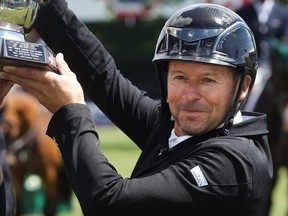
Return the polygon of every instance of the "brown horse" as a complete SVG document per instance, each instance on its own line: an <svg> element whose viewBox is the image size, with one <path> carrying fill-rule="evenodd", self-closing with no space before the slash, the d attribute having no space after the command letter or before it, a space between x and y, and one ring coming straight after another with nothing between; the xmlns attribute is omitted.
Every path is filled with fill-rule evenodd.
<svg viewBox="0 0 288 216"><path fill-rule="evenodd" d="M23 184L25 175L29 172L39 175L42 179L45 201L44 214L48 216L56 215L57 207L62 197L70 198L71 189L66 187L70 184L66 180L66 179L60 153L54 141L45 134L51 115L37 100L28 93L16 91L17 92L7 95L3 103L1 111L1 122L7 143L8 151L7 161L10 166L13 184L15 190L16 200L16 215L21 215L21 209L20 204L23 198ZM59 183L63 181L63 176L65 184L59 185ZM65 193L61 190L65 188Z"/></svg>

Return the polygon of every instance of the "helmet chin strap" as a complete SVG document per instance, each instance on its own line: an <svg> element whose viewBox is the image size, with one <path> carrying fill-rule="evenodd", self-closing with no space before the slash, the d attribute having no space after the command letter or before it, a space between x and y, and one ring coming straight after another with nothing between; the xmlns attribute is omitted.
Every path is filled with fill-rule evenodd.
<svg viewBox="0 0 288 216"><path fill-rule="evenodd" d="M236 115L243 101L239 102L239 97L240 99L241 92L243 88L245 77L246 77L248 68L245 67L243 70L244 70L241 76L241 78L237 92L232 108L230 113L228 117L224 123L224 124L221 136L222 135L225 136L229 134L231 129L233 125L234 118Z"/></svg>
<svg viewBox="0 0 288 216"><path fill-rule="evenodd" d="M157 66L156 65L156 70L160 72L156 73L158 74L158 78L160 89L160 94L161 92L160 98L161 96L160 119L160 123L161 135L160 133L161 139L161 145L160 154L161 154L169 149L168 146L168 141L171 131L171 114L168 103L166 102L167 94L167 88L165 84L165 78L164 73L168 73L165 71L161 70L161 67L157 68Z"/></svg>

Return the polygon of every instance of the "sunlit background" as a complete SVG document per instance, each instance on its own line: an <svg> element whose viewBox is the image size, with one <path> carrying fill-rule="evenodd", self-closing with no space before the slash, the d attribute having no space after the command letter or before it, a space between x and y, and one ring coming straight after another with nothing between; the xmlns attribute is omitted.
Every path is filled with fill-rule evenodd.
<svg viewBox="0 0 288 216"><path fill-rule="evenodd" d="M135 85L144 90L154 99L159 99L159 93L157 80L152 60L157 39L161 29L167 19L177 10L194 3L215 3L220 4L234 10L236 10L248 4L250 0L210 0L205 1L197 0L67 0L69 6L75 13L102 42L114 58L118 67L125 77L129 78ZM99 133L102 147L105 154L110 161L124 177L129 177L135 163L139 154L139 150L133 145L132 141L125 136L87 97L87 103L93 114L96 128ZM43 215L42 211L45 200L43 193L43 186L40 177L32 173L28 173L23 185L25 190L25 197L22 205L23 211L26 216L37 215ZM287 169L283 166L275 173L280 176L273 191L273 204L270 212L270 216L288 216L288 178ZM77 216L82 214L77 200L73 194L69 203L64 203L60 206L58 215ZM281 4L285 5L288 0L282 0ZM117 136L117 140L113 139Z"/></svg>

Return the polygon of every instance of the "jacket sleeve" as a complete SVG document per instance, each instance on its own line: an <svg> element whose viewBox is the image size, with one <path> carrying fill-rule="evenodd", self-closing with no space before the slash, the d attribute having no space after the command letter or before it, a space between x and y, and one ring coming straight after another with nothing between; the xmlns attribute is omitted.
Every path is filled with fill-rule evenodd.
<svg viewBox="0 0 288 216"><path fill-rule="evenodd" d="M90 112L87 106L76 104L66 105L56 112L52 118L48 128L47 134L53 138L57 144L61 152L64 162L66 173L81 206L84 215L118 215L122 213L126 215L138 215L146 211L151 212L155 207L160 208L178 203L182 202L190 196L182 185L178 182L162 173L157 173L153 175L134 179L123 178L108 161L102 153L99 140L92 121ZM177 197L175 197L173 191L177 190Z"/></svg>
<svg viewBox="0 0 288 216"><path fill-rule="evenodd" d="M157 125L158 113L158 108L159 102L149 98L146 92L141 91L128 80L124 78L117 69L113 59L98 39L89 30L85 24L78 20L75 14L69 9L66 1L62 0L49 0L40 10L35 25L37 30L42 38L49 47L56 53L62 52L71 70L75 73L87 96L124 132L142 149L151 130ZM139 131L142 132L139 137Z"/></svg>

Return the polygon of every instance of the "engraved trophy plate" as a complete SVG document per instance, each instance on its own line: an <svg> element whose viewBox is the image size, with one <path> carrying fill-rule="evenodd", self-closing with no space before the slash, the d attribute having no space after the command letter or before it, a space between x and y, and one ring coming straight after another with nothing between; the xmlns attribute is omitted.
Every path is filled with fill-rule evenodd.
<svg viewBox="0 0 288 216"><path fill-rule="evenodd" d="M6 65L24 66L31 67L41 68L57 72L57 67L55 61L55 55L45 44L39 43L27 42L25 39L25 34L27 35L32 30L34 21L35 21L39 7L39 0L0 0L0 70Z"/></svg>

